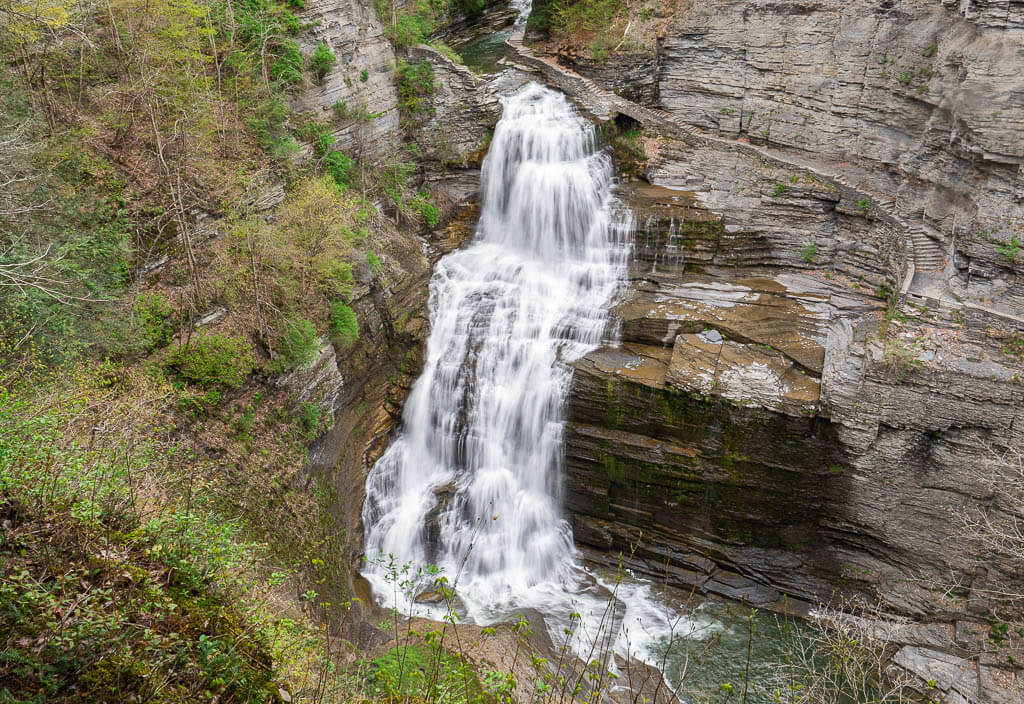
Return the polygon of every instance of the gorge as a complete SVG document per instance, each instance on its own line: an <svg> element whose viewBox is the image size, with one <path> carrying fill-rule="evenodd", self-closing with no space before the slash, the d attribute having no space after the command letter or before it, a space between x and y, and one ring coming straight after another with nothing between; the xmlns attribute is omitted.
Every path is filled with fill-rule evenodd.
<svg viewBox="0 0 1024 704"><path fill-rule="evenodd" d="M172 2L111 1L104 10L58 2L33 12L0 0L1 125L0 276L0 654L0 700L45 701L554 701L910 701L1011 704L1024 699L1024 464L1024 4L1010 0L723 2L653 0ZM794 647L813 650L793 675Z"/></svg>

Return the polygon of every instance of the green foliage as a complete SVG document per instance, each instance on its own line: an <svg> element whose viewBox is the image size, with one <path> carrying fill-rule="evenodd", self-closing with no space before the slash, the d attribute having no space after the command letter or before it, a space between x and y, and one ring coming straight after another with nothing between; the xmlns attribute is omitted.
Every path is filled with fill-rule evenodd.
<svg viewBox="0 0 1024 704"><path fill-rule="evenodd" d="M316 328L312 322L299 316L294 316L286 320L284 327L277 344L280 357L278 361L280 370L291 370L307 365L315 359L319 346Z"/></svg>
<svg viewBox="0 0 1024 704"><path fill-rule="evenodd" d="M369 77L369 72L367 68L363 68L360 73L360 81L364 83L368 81Z"/></svg>
<svg viewBox="0 0 1024 704"><path fill-rule="evenodd" d="M552 36L561 37L570 37L582 31L590 32L606 30L613 26L615 17L622 8L622 0L552 0L539 7L535 7L528 21L528 26L532 30L548 33Z"/></svg>
<svg viewBox="0 0 1024 704"><path fill-rule="evenodd" d="M174 310L166 296L158 292L139 295L135 305L135 314L138 327L147 350L157 349L170 343L175 330Z"/></svg>
<svg viewBox="0 0 1024 704"><path fill-rule="evenodd" d="M429 45L447 58L453 63L457 65L463 65L464 62L461 56L453 49L445 43L441 41L432 41Z"/></svg>
<svg viewBox="0 0 1024 704"><path fill-rule="evenodd" d="M439 223L441 213L439 208L433 203L428 193L421 192L409 199L408 203L414 212L430 227L434 227Z"/></svg>
<svg viewBox="0 0 1024 704"><path fill-rule="evenodd" d="M935 55L938 49L938 41L933 41L925 47L925 48L921 53L923 57L929 58Z"/></svg>
<svg viewBox="0 0 1024 704"><path fill-rule="evenodd" d="M322 83L323 80L329 71L333 68L337 61L336 55L332 52L325 42L321 41L313 52L310 59L310 68L318 84Z"/></svg>
<svg viewBox="0 0 1024 704"><path fill-rule="evenodd" d="M785 184L781 182L777 182L774 187L772 193L771 192L772 197L778 197L785 196L788 192L788 188Z"/></svg>
<svg viewBox="0 0 1024 704"><path fill-rule="evenodd" d="M286 10L281 12L280 19L282 29L288 34L293 36L298 35L301 29L300 23L297 17L289 11Z"/></svg>
<svg viewBox="0 0 1024 704"><path fill-rule="evenodd" d="M800 258L806 263L812 263L819 251L819 246L815 243L808 243L799 250Z"/></svg>
<svg viewBox="0 0 1024 704"><path fill-rule="evenodd" d="M411 63L399 58L396 69L396 79L399 95L399 109L407 117L416 118L427 114L431 109L429 97L433 95L435 88L434 82L435 78L433 68L429 61L425 59Z"/></svg>
<svg viewBox="0 0 1024 704"><path fill-rule="evenodd" d="M335 150L326 155L322 161L324 167L338 185L343 187L347 187L351 185L355 176L355 162L349 157L341 152Z"/></svg>
<svg viewBox="0 0 1024 704"><path fill-rule="evenodd" d="M394 24L385 27L385 32L397 48L403 48L423 43L436 29L435 13L429 3L421 1L413 3L403 8L402 12L398 15Z"/></svg>
<svg viewBox="0 0 1024 704"><path fill-rule="evenodd" d="M866 215L870 210L872 203L870 199L865 198L861 198L856 202L857 207L862 213Z"/></svg>
<svg viewBox="0 0 1024 704"><path fill-rule="evenodd" d="M0 190L0 264L8 274L0 288L0 343L24 344L27 332L51 362L68 359L90 348L99 354L115 354L138 347L131 344L126 317L110 304L121 302L134 260L134 236L126 207L125 184L106 160L81 147L78 136L67 131L61 136L47 136L44 121L20 86L0 77L0 135L7 135L8 144L0 147L0 184L11 178Z"/></svg>
<svg viewBox="0 0 1024 704"><path fill-rule="evenodd" d="M371 270L375 276L380 277L383 273L383 265L376 253L372 250L368 250L366 254L366 260Z"/></svg>
<svg viewBox="0 0 1024 704"><path fill-rule="evenodd" d="M299 404L297 411L297 424L301 432L303 438L307 441L312 441L324 433L331 426L330 417L325 418L320 407L316 404L304 401Z"/></svg>
<svg viewBox="0 0 1024 704"><path fill-rule="evenodd" d="M366 671L366 692L370 697L386 699L390 701L444 701L453 696L463 702L484 702L485 691L476 673L467 661L436 646L428 645L408 644L393 648L382 656L368 663Z"/></svg>
<svg viewBox="0 0 1024 704"><path fill-rule="evenodd" d="M294 87L301 86L303 82L302 73L304 62L297 42L290 40L282 43L278 58L272 64L270 70L271 79L286 87Z"/></svg>
<svg viewBox="0 0 1024 704"><path fill-rule="evenodd" d="M340 348L348 347L359 339L359 330L358 321L354 310L342 301L336 301L331 304L329 320L332 339Z"/></svg>
<svg viewBox="0 0 1024 704"><path fill-rule="evenodd" d="M236 598L247 587L243 577L259 554L257 546L239 540L237 526L195 506L148 513L144 519L136 502L138 474L151 467L158 473L173 467L177 449L115 437L112 446L86 448L66 438L65 428L87 408L81 400L39 404L26 400L26 394L0 388L0 514L5 517L4 540L0 542L0 636L5 644L0 663L3 701L67 703L93 701L204 701L213 696L223 701L262 703L276 674L263 621L253 612L239 610Z"/></svg>
<svg viewBox="0 0 1024 704"><path fill-rule="evenodd" d="M268 152L280 151L282 145L289 141L294 142L284 126L290 112L287 104L284 99L279 96L272 96L260 102L256 108L254 116L248 122L249 127L253 130L261 147Z"/></svg>
<svg viewBox="0 0 1024 704"><path fill-rule="evenodd" d="M1010 265L1014 264L1018 254L1024 245L1021 242L1015 235L1007 241L996 246L996 251L1005 258Z"/></svg>
<svg viewBox="0 0 1024 704"><path fill-rule="evenodd" d="M170 357L168 365L187 380L205 389L236 388L242 385L256 364L254 351L247 341L227 335L215 333L200 333L190 340Z"/></svg>

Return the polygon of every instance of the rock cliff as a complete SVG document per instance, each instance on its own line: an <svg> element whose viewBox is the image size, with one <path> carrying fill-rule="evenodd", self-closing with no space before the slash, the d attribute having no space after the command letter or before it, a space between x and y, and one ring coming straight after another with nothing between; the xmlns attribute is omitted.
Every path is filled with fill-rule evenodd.
<svg viewBox="0 0 1024 704"><path fill-rule="evenodd" d="M1020 3L857 2L769 3L680 3L655 42L600 59L564 45L510 46L517 59L539 68L593 114L643 129L644 176L653 186L630 187L624 194L638 217L630 282L618 308L622 345L594 351L577 363L566 437L567 501L577 540L596 562L611 564L637 543L632 568L675 584L777 607L783 595L813 603L856 593L881 602L885 611L936 626L942 637L903 638L902 663L924 673L937 656L983 665L968 684L945 683L942 693L952 701L999 700L988 665L1011 666L1006 653L969 635L987 630L995 590L1020 588L1024 579L1013 553L984 548L962 519L992 505L993 447L1024 447L1024 367L1015 342L1024 339L1024 260L1014 249L1024 238L1024 98Z"/></svg>

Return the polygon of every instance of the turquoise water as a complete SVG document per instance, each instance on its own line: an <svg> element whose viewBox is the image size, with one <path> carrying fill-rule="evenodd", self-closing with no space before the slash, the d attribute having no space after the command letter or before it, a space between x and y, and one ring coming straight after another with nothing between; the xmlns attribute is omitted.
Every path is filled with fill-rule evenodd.
<svg viewBox="0 0 1024 704"><path fill-rule="evenodd" d="M501 68L497 63L505 56L505 40L512 35L512 29L510 28L477 39L459 48L457 52L467 66L476 73L486 75L492 75L500 72Z"/></svg>
<svg viewBox="0 0 1024 704"><path fill-rule="evenodd" d="M680 621L673 637L663 639L651 648L662 660L666 681L677 690L682 700L691 704L725 700L742 701L745 686L747 704L767 704L775 701L775 676L786 663L787 652L801 643L806 643L807 625L794 619L733 604L721 603L707 603L692 611Z"/></svg>

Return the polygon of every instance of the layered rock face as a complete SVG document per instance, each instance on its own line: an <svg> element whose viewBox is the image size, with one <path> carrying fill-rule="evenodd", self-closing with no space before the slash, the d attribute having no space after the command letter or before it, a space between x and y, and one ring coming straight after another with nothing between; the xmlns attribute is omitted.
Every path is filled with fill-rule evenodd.
<svg viewBox="0 0 1024 704"><path fill-rule="evenodd" d="M1024 330L1024 257L1014 257L1014 243L1024 237L1024 83L1019 3L855 2L715 3L696 1L679 5L654 47L608 58L608 67L559 54L557 59L596 80L598 87L540 66L593 112L628 114L661 139L648 139L646 178L665 189L630 195L638 215L637 254L621 314L623 350L599 350L579 363L568 438L569 499L582 542L614 555L645 529L643 571L658 575L667 561L680 583L696 581L721 592L756 583L767 603L782 591L815 601L849 589L876 593L896 612L931 618L962 608L935 597L934 585L1020 584L1021 577L1008 554L980 559L980 544L962 535L960 516L985 504L993 461L985 446L1023 446L1021 360L1012 350ZM627 71L610 71L622 62L655 67L657 91L647 75L634 86L635 99L671 113L631 108Z"/></svg>
<svg viewBox="0 0 1024 704"><path fill-rule="evenodd" d="M396 57L371 4L364 0L309 0L301 18L310 24L310 28L302 33L300 43L304 51L311 53L321 41L336 55L337 62L319 86L311 86L295 99L297 109L310 111L321 121L334 122L332 106L342 101L350 113L356 115L343 121L335 129L336 147L350 153L373 156L393 147L399 131L398 95L393 78ZM360 118L359 113L373 115L368 119Z"/></svg>
<svg viewBox="0 0 1024 704"><path fill-rule="evenodd" d="M730 211L734 227L695 206L692 194L644 186L627 196L640 217L628 289L615 311L620 322L622 345L595 350L576 364L566 437L566 501L577 541L594 562L614 566L624 559L633 570L673 585L775 608L800 608L859 595L889 613L910 617L915 623L894 636L901 666L930 681L947 665L956 676L943 681L941 692L947 701L1000 701L1015 650L980 646L974 634L987 630L994 591L1020 588L1024 578L1012 551L987 550L964 521L991 502L991 479L999 470L993 447L1024 447L1024 366L1004 345L1022 333L1013 320L972 308L952 320L943 312L892 306L869 281L898 277L879 250L858 253L856 268L848 267L841 248L820 249L800 267L785 261L794 243L821 226L822 203L832 203L826 191L818 198L799 196L781 207L770 194ZM858 231L866 241L884 236L877 221L836 224L838 242ZM746 183L756 194L775 177L747 171Z"/></svg>
<svg viewBox="0 0 1024 704"><path fill-rule="evenodd" d="M657 49L661 105L697 126L724 136L742 136L787 150L805 152L822 159L857 164L865 170L858 178L872 190L895 196L900 213L924 220L928 236L953 256L951 272L960 295L986 298L1009 297L1008 305L1020 306L1021 266L1009 266L996 250L999 241L1009 240L1024 219L1024 35L1020 3L822 2L796 4L714 3L697 0L679 13Z"/></svg>

